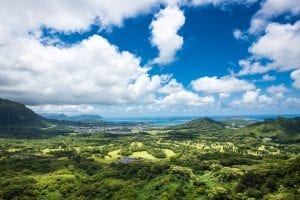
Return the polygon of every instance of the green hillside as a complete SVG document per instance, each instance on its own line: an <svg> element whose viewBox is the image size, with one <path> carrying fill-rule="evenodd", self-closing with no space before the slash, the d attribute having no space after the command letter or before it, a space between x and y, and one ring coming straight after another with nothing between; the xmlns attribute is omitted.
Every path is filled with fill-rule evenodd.
<svg viewBox="0 0 300 200"><path fill-rule="evenodd" d="M199 118L183 124L179 125L172 126L167 128L169 131L167 135L171 138L176 139L182 140L183 139L193 139L198 137L201 135L217 135L222 134L222 130L224 130L226 126L224 123L210 119L211 118Z"/></svg>
<svg viewBox="0 0 300 200"><path fill-rule="evenodd" d="M5 99L1 99L0 97L0 125L5 126L43 126L44 124L42 118L24 105L20 103L15 102Z"/></svg>
<svg viewBox="0 0 300 200"><path fill-rule="evenodd" d="M299 142L300 140L300 117L290 118L278 117L280 118L274 119L268 119L261 122L254 123L240 129L235 130L234 133L237 134L244 135L242 134L247 134L260 138L269 138L276 141L281 142Z"/></svg>
<svg viewBox="0 0 300 200"><path fill-rule="evenodd" d="M177 125L172 127L174 129L192 129L209 130L221 129L224 128L226 125L224 123L208 118L205 117L205 118L194 119L194 120L188 122L181 125Z"/></svg>
<svg viewBox="0 0 300 200"><path fill-rule="evenodd" d="M286 133L284 134L293 135L300 134L300 117L290 118L278 117L280 118L274 119L269 119L262 122L258 122L249 126L249 127L258 129L261 132L267 133L272 132L280 131Z"/></svg>

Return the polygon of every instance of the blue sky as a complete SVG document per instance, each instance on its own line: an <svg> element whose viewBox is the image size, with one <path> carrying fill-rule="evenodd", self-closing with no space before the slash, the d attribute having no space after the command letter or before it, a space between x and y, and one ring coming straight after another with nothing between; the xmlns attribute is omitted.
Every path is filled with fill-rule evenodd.
<svg viewBox="0 0 300 200"><path fill-rule="evenodd" d="M296 0L279 1L275 0L233 0L159 0L123 1L119 0L98 2L78 0L74 1L47 1L42 4L35 0L24 3L14 0L0 3L0 93L2 98L7 98L24 103L37 112L76 114L81 113L92 113L106 116L165 115L214 115L281 114L300 113L300 3Z"/></svg>

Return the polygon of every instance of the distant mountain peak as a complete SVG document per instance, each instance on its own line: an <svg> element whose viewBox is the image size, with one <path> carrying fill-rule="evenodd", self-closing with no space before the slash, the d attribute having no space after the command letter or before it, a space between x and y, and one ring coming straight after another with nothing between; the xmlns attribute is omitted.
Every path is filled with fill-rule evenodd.
<svg viewBox="0 0 300 200"><path fill-rule="evenodd" d="M174 126L174 128L185 128L189 129L194 128L209 128L218 129L223 128L227 125L219 121L216 121L212 119L207 117L202 117L204 118L200 118L192 120L184 124Z"/></svg>
<svg viewBox="0 0 300 200"><path fill-rule="evenodd" d="M30 109L28 108L23 104L6 99L4 99L0 98L0 125L5 126L39 126L43 125L42 118Z"/></svg>
<svg viewBox="0 0 300 200"><path fill-rule="evenodd" d="M40 115L48 119L62 120L67 121L79 122L80 121L99 121L103 119L102 116L94 114L82 114L70 116L60 113L61 114L45 113L41 113Z"/></svg>

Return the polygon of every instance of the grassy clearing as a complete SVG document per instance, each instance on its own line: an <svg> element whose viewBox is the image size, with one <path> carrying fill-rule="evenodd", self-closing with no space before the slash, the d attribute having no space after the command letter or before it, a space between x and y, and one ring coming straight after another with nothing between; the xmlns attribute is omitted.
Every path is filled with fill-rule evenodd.
<svg viewBox="0 0 300 200"><path fill-rule="evenodd" d="M151 160L157 160L157 158L156 158L152 155L150 154L146 151L140 151L138 152L134 152L131 156L131 157L138 158L146 159Z"/></svg>
<svg viewBox="0 0 300 200"><path fill-rule="evenodd" d="M161 130L158 129L154 130L150 130L144 131L147 133L151 135L153 135L164 134L169 132L172 130Z"/></svg>
<svg viewBox="0 0 300 200"><path fill-rule="evenodd" d="M11 153L15 152L20 151L20 149L14 148L9 148L7 151Z"/></svg>
<svg viewBox="0 0 300 200"><path fill-rule="evenodd" d="M141 142L132 142L130 145L130 147L135 147L140 148L144 146L145 145Z"/></svg>
<svg viewBox="0 0 300 200"><path fill-rule="evenodd" d="M102 157L99 156L95 154L94 154L90 157L95 160L97 162L107 164L111 163L117 160L121 157L120 154L121 149L117 149L117 150L110 151L106 156Z"/></svg>
<svg viewBox="0 0 300 200"><path fill-rule="evenodd" d="M169 158L176 155L177 154L173 151L169 149L163 149L163 151L166 155L168 158Z"/></svg>
<svg viewBox="0 0 300 200"><path fill-rule="evenodd" d="M63 149L59 148L57 148L53 149L55 148L52 149L46 148L40 151L44 154L49 154L51 152L59 151L63 151Z"/></svg>
<svg viewBox="0 0 300 200"><path fill-rule="evenodd" d="M108 156L113 159L119 158L120 157L119 153L120 155L121 149L116 149L118 150L115 150L108 152Z"/></svg>

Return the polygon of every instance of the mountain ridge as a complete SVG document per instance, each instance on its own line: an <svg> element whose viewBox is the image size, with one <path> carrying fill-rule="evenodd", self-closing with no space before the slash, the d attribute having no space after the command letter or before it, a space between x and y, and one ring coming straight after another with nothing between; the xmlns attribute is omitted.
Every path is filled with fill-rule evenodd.
<svg viewBox="0 0 300 200"><path fill-rule="evenodd" d="M30 109L28 108L23 104L13 101L6 99L4 99L0 98L0 125L5 126L45 126L45 123L43 118Z"/></svg>
<svg viewBox="0 0 300 200"><path fill-rule="evenodd" d="M67 121L72 121L76 122L83 121L99 121L103 120L103 117L99 115L91 114L82 114L78 115L70 116L67 115L62 113L58 114L48 113L41 113L38 115L40 115L45 118L48 119L60 120Z"/></svg>

